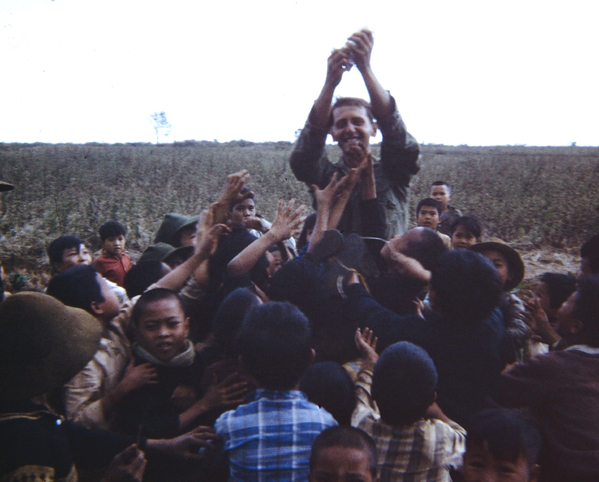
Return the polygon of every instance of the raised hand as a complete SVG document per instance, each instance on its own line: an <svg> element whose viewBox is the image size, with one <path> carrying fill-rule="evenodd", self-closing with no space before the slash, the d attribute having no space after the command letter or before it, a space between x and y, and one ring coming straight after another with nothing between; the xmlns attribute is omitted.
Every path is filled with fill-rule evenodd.
<svg viewBox="0 0 599 482"><path fill-rule="evenodd" d="M220 239L230 233L231 229L227 226L223 224L218 224L211 227L205 235L201 237L196 237L195 243L196 253L200 254L207 259L212 253L213 254L217 247Z"/></svg>
<svg viewBox="0 0 599 482"><path fill-rule="evenodd" d="M348 38L347 47L351 53L351 56L357 67L362 74L370 69L370 59L374 42L373 35L371 31L367 29L363 29L357 32L356 32Z"/></svg>
<svg viewBox="0 0 599 482"><path fill-rule="evenodd" d="M239 378L237 374L233 373L224 379L219 383L213 383L208 389L203 398L203 400L207 408L214 408L222 406L235 406L244 402L244 397L248 391L248 384L245 382L238 382Z"/></svg>
<svg viewBox="0 0 599 482"><path fill-rule="evenodd" d="M360 328L357 328L354 338L357 347L363 358L363 362L362 369L373 369L379 357L376 351L376 347L378 340L374 335L373 331L368 328L364 328L363 332Z"/></svg>
<svg viewBox="0 0 599 482"><path fill-rule="evenodd" d="M278 204L278 213L270 229L267 234L271 235L275 240L273 244L280 241L288 239L293 236L299 234L301 225L305 219L305 217L301 216L306 206L302 205L294 211L295 199L291 199L286 208L284 200L280 200Z"/></svg>
<svg viewBox="0 0 599 482"><path fill-rule="evenodd" d="M534 297L525 303L524 320L534 333L546 344L552 345L562 339L549 322L547 315L540 305L539 300Z"/></svg>
<svg viewBox="0 0 599 482"><path fill-rule="evenodd" d="M249 179L250 175L247 170L242 170L235 173L228 175L225 181L219 200L219 202L228 206L233 203L238 203L251 196L253 193L249 191L243 194L239 193Z"/></svg>
<svg viewBox="0 0 599 482"><path fill-rule="evenodd" d="M340 49L334 49L328 59L327 64L327 74L325 84L333 88L335 88L341 81L343 73L351 69L352 64L350 60L350 52L348 48L342 48Z"/></svg>

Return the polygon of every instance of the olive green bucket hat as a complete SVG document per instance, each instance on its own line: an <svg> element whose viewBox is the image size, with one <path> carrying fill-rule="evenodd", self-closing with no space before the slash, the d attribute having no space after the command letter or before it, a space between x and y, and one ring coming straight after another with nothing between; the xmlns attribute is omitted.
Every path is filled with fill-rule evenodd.
<svg viewBox="0 0 599 482"><path fill-rule="evenodd" d="M83 369L96 353L102 334L102 326L93 316L83 310L66 306L51 296L35 292L25 292L9 296L0 305L0 400L24 400L50 391L63 385Z"/></svg>

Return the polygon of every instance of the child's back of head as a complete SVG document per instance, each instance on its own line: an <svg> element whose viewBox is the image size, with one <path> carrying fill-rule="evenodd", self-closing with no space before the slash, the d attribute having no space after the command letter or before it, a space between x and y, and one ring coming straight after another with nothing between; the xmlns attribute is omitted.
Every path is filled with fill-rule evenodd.
<svg viewBox="0 0 599 482"><path fill-rule="evenodd" d="M308 399L312 402L328 411L340 425L350 425L352 414L356 406L357 401L355 393L354 384L346 370L340 365L334 362L321 362L315 364L306 370L300 382L299 389L307 395Z"/></svg>
<svg viewBox="0 0 599 482"><path fill-rule="evenodd" d="M314 356L311 343L311 332L308 320L299 309L289 303L271 302L266 304L253 307L248 314L237 337L234 349L241 357L242 363L247 371L256 379L263 388L275 390L291 390L296 386L304 372L312 363Z"/></svg>
<svg viewBox="0 0 599 482"><path fill-rule="evenodd" d="M374 368L372 382L372 396L378 405L383 422L392 426L399 426L410 425L422 418L435 399L437 383L437 373L434 363L425 350L409 342L397 342L384 350Z"/></svg>
<svg viewBox="0 0 599 482"><path fill-rule="evenodd" d="M464 464L464 482L472 482L482 480L508 480L516 482L529 482L537 480L538 468L537 462L541 446L541 436L531 419L519 412L505 409L489 409L478 413L472 418L467 436L466 449ZM505 475L510 474L510 479Z"/></svg>

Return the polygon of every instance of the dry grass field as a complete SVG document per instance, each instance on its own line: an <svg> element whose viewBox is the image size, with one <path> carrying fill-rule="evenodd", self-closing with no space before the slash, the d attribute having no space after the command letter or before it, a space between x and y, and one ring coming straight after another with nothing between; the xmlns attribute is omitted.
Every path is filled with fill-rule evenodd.
<svg viewBox="0 0 599 482"><path fill-rule="evenodd" d="M134 257L150 244L164 214L168 212L195 214L215 200L226 175L243 168L248 169L252 175L249 185L257 195L257 210L272 220L278 199L295 197L306 204L310 202L305 187L293 177L287 162L292 145L287 142L270 143L186 141L160 145L142 144L86 144L82 145L0 144L0 179L14 183L16 190L0 195L0 258L11 280L18 284L43 285L47 274L45 248L52 239L67 233L80 236L95 249L99 249L97 228L111 218L128 226L128 248ZM423 145L421 169L412 186L412 206L428 194L430 184L436 180L446 180L454 189L453 204L467 213L474 213L485 222L486 236L504 239L519 249L527 261L528 275L548 270L571 271L576 270L576 249L585 238L599 229L599 148L577 147L527 147L521 146L483 147ZM331 158L337 156L337 148L330 145Z"/></svg>

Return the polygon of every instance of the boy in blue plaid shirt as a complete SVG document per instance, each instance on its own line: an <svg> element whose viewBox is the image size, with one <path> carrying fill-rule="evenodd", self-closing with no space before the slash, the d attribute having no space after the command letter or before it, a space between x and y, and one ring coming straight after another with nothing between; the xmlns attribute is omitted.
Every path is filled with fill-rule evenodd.
<svg viewBox="0 0 599 482"><path fill-rule="evenodd" d="M216 432L224 440L224 450L229 455L230 471L229 481L306 481L309 470L309 461L312 443L323 430L338 424L330 414L307 400L306 396L297 389L301 376L313 361L315 354L311 346L311 334L307 318L294 306L288 303L274 302L254 307L248 314L240 331L236 342L243 366L257 381L260 388L247 396L248 403L225 413L217 420L214 427Z"/></svg>

